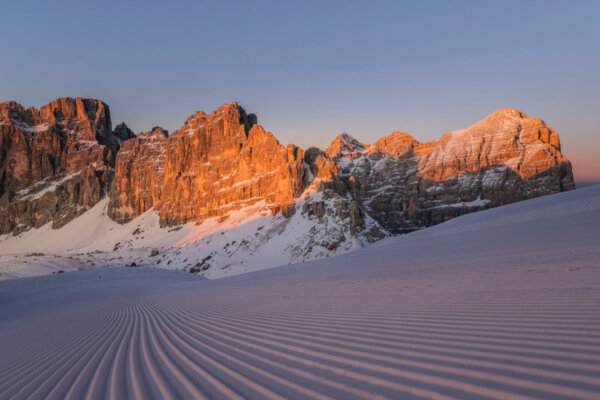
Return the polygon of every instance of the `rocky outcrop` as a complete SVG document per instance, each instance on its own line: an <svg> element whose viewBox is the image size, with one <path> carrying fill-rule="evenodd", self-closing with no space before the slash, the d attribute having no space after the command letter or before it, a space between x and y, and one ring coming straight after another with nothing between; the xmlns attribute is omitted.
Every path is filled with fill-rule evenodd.
<svg viewBox="0 0 600 400"><path fill-rule="evenodd" d="M403 233L442 222L462 214L556 192L574 189L574 185L571 164L560 152L560 144L557 133L540 119L528 117L516 109L501 109L468 128L446 134L437 141L421 144L405 133L396 132L378 141L357 157L337 159L341 166L340 173L346 181L353 196L363 204L367 212L392 233Z"/></svg>
<svg viewBox="0 0 600 400"><path fill-rule="evenodd" d="M0 221L0 232L16 235L30 228L38 228L48 223L52 223L52 229L58 229L94 206L105 196L105 189L111 179L111 171L107 169L98 169L90 166L77 173L65 177L57 181L43 181L26 189L16 193L8 191L0 199L0 212L3 217Z"/></svg>
<svg viewBox="0 0 600 400"><path fill-rule="evenodd" d="M0 102L0 213L6 217L0 224L0 234L44 224L53 221L57 226L64 223L95 204L104 194L106 185L110 180L119 143L111 129L110 111L106 104L98 100L77 98L60 98L38 109L26 108L15 102Z"/></svg>
<svg viewBox="0 0 600 400"><path fill-rule="evenodd" d="M304 178L303 151L292 145L286 147L280 144L275 137L256 124L256 116L245 112L237 103L230 103L219 108L209 115L199 112L188 119L182 127L168 139L165 169L164 194L158 207L163 222L168 225L179 224L189 221L198 221L209 217L225 215L230 211L254 204L262 201L275 212L285 210L302 191Z"/></svg>
<svg viewBox="0 0 600 400"><path fill-rule="evenodd" d="M140 133L137 137L123 142L116 158L115 167L115 178L111 189L109 206L107 212L110 218L121 223L127 222L136 216L148 210L161 199L166 155L166 146L168 131L156 126L152 131Z"/></svg>
<svg viewBox="0 0 600 400"><path fill-rule="evenodd" d="M114 165L116 150L111 130L110 111L102 101L87 99L60 98L39 109L32 108L26 109L16 102L0 102L0 143L2 150L0 154L0 195L7 191L19 191L45 179L54 180L81 170L90 165L101 169L105 164Z"/></svg>
<svg viewBox="0 0 600 400"><path fill-rule="evenodd" d="M304 162L308 167L313 179L317 179L329 181L334 181L338 179L339 175L338 173L339 167L337 163L326 155L326 153L315 147L308 148L304 155Z"/></svg>
<svg viewBox="0 0 600 400"><path fill-rule="evenodd" d="M342 133L335 138L330 145L330 146L325 149L325 153L328 157L332 158L349 157L356 157L362 154L369 146L362 143L352 136L347 133Z"/></svg>
<svg viewBox="0 0 600 400"><path fill-rule="evenodd" d="M257 122L255 115L246 113L237 103L228 103L208 115L200 111L188 118L184 125L167 138L141 138L136 142L125 142L117 158L116 175L109 212L118 221L128 221L152 207L160 213L162 224L175 225L191 221L201 221L206 218L225 215L230 211L262 202L275 212L284 210L302 193L306 181L302 150L292 145L286 147L280 144L271 133L266 132Z"/></svg>
<svg viewBox="0 0 600 400"><path fill-rule="evenodd" d="M365 145L369 147L365 152L366 155L381 154L387 154L396 158L408 151L411 150L420 145L420 143L407 133L397 131L378 140L372 145Z"/></svg>
<svg viewBox="0 0 600 400"><path fill-rule="evenodd" d="M528 117L518 110L508 108L496 111L477 123L465 129L448 133L436 141L415 148L415 155L420 159L419 168L419 175L426 179L430 179L439 182L464 173L473 172L496 165L504 164L525 181L555 166L570 163L561 153L558 134L541 119Z"/></svg>
<svg viewBox="0 0 600 400"><path fill-rule="evenodd" d="M135 133L123 122L122 122L116 126L113 131L113 133L115 137L119 142L119 144L125 141L136 137Z"/></svg>

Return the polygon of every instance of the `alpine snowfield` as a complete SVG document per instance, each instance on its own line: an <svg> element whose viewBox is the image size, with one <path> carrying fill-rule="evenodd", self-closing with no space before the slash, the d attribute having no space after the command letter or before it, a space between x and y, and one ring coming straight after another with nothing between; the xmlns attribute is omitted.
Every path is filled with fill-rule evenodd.
<svg viewBox="0 0 600 400"><path fill-rule="evenodd" d="M600 399L600 185L462 216L435 227L407 235L385 239L369 247L332 258L209 281L189 273L148 268L105 268L0 282L0 399L44 398L140 398L324 398L545 399Z"/></svg>

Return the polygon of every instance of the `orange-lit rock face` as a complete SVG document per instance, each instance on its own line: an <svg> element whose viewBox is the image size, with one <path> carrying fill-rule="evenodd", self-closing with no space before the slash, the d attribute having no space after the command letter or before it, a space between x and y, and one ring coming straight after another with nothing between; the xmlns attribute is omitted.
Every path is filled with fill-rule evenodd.
<svg viewBox="0 0 600 400"><path fill-rule="evenodd" d="M558 136L554 130L537 118L529 118L519 111L512 109L501 109L468 128L446 134L438 140L421 144L405 133L396 132L379 140L372 145L363 145L365 151L352 157L336 156L340 167L340 174L346 181L352 196L362 202L368 214L393 233L407 232L445 221L461 214L575 188L570 162L561 154Z"/></svg>
<svg viewBox="0 0 600 400"><path fill-rule="evenodd" d="M354 158L363 155L387 154L396 158L411 150L420 161L418 165L419 176L440 182L459 175L495 165L504 164L525 180L554 166L570 162L561 154L558 134L542 120L528 117L518 110L507 108L495 112L468 128L448 133L434 142L420 143L407 133L395 132L378 140L371 145L361 143L348 134L338 135L326 150L328 156L334 158Z"/></svg>
<svg viewBox="0 0 600 400"><path fill-rule="evenodd" d="M552 167L570 162L560 153L560 143L557 133L540 119L529 117L517 110L508 108L499 110L468 128L446 134L436 141L415 147L414 152L419 160L419 176L440 182L458 175L495 165L504 164L525 180Z"/></svg>
<svg viewBox="0 0 600 400"><path fill-rule="evenodd" d="M158 127L152 131L141 133L137 137L123 142L116 158L115 169L115 174L108 211L109 217L118 222L127 222L133 217L153 207L160 199L162 191L166 150L167 132Z"/></svg>
<svg viewBox="0 0 600 400"><path fill-rule="evenodd" d="M163 196L157 208L163 221L170 225L223 215L232 210L263 201L275 210L280 210L288 206L301 193L303 176L302 153L298 148L281 146L271 133L265 132L261 126L255 124L256 116L246 114L235 102L223 106L208 116L203 113L198 113L187 120L183 127L174 133L168 140L163 191Z"/></svg>
<svg viewBox="0 0 600 400"><path fill-rule="evenodd" d="M397 131L376 141L373 145L368 146L365 154L369 155L374 154L388 154L396 158L408 151L411 150L420 145L413 137L406 133Z"/></svg>
<svg viewBox="0 0 600 400"><path fill-rule="evenodd" d="M346 183L352 195L387 228L395 232L436 223L478 207L497 205L570 188L572 183L568 161L561 155L557 134L540 120L526 117L516 110L508 109L498 111L469 128L447 134L437 141L421 144L406 133L396 132L380 139L372 145L365 145L346 133L338 136L325 152L313 147L304 152L292 145L285 147L256 123L256 116L248 115L237 103L229 103L209 114L199 112L190 117L181 128L167 138L160 133L143 135L139 139L126 141L118 153L109 213L117 221L127 221L153 207L160 214L163 224L172 225L228 214L232 210L263 202L274 211L286 209L303 191L311 179L338 182L331 187L343 194L341 178L347 178ZM523 184L527 179L558 165L566 165L561 169L554 169L547 177L530 184ZM455 178L465 175L458 184ZM513 170L512 176L503 169ZM464 203L469 206L455 206Z"/></svg>
<svg viewBox="0 0 600 400"><path fill-rule="evenodd" d="M368 146L362 143L352 136L346 133L342 133L335 138L327 149L325 149L325 153L328 157L333 158L345 157L346 158L356 157L360 155L365 151Z"/></svg>
<svg viewBox="0 0 600 400"><path fill-rule="evenodd" d="M34 108L25 109L16 102L0 102L0 145L2 150L0 154L0 194L10 190L15 191L21 190L45 179L51 180L80 171L89 166L103 169L105 162L112 163L117 149L116 141L112 140L110 114L107 106L99 100L62 98L52 102L38 110Z"/></svg>
<svg viewBox="0 0 600 400"><path fill-rule="evenodd" d="M274 211L282 210L293 202L294 198L300 195L304 187L305 173L302 161L303 151L294 146L284 147L269 133L256 123L256 116L248 114L236 103L230 103L219 108L209 115L199 112L190 117L181 128L165 139L130 141L124 143L117 158L113 199L120 199L111 203L111 213L119 220L124 221L133 218L152 207L159 212L163 223L170 225L202 220L209 217L225 215L232 210L263 201ZM163 155L159 154L159 148L164 148Z"/></svg>
<svg viewBox="0 0 600 400"><path fill-rule="evenodd" d="M322 180L334 180L339 178L339 165L332 159L327 156L326 153L315 147L308 148L304 155L304 161L308 166L314 178Z"/></svg>
<svg viewBox="0 0 600 400"><path fill-rule="evenodd" d="M105 194L105 190L112 177L112 169L120 141L133 135L123 123L117 136L112 134L109 108L102 101L77 98L60 98L39 109L31 108L25 109L16 102L0 102L0 213L3 217L0 226L0 233L17 232L51 222L54 228L63 225L95 205Z"/></svg>

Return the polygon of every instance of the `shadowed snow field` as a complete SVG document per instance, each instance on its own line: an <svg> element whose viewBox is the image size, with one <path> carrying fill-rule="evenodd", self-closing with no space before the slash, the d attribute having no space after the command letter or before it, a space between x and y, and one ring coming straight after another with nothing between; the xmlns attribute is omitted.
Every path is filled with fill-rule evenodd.
<svg viewBox="0 0 600 400"><path fill-rule="evenodd" d="M460 217L423 231L386 239L364 249L336 257L209 281L188 273L148 268L105 268L40 277L0 281L0 399L45 398L141 398L323 398L546 399L599 399L600 391L600 186L593 186Z"/></svg>

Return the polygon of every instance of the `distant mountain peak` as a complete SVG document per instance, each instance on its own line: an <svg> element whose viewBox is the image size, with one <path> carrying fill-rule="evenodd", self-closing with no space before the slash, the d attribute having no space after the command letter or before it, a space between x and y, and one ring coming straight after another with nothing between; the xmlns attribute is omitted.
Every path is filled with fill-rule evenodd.
<svg viewBox="0 0 600 400"><path fill-rule="evenodd" d="M345 132L339 135L332 141L330 145L325 151L328 156L333 158L338 157L354 157L364 152L368 146L358 141L355 137Z"/></svg>
<svg viewBox="0 0 600 400"><path fill-rule="evenodd" d="M412 149L420 143L407 133L398 131L396 131L391 134L381 138L368 148L366 154L375 154L379 153L388 154L392 156L397 157Z"/></svg>

